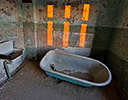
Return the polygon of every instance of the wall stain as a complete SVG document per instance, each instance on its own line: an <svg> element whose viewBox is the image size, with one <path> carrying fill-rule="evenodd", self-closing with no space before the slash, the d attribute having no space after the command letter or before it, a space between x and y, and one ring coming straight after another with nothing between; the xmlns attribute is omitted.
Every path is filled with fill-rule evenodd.
<svg viewBox="0 0 128 100"><path fill-rule="evenodd" d="M8 1L10 4L13 3L13 0L5 0Z"/></svg>
<svg viewBox="0 0 128 100"><path fill-rule="evenodd" d="M30 19L31 17L31 15L29 13L27 16L26 14L26 18Z"/></svg>
<svg viewBox="0 0 128 100"><path fill-rule="evenodd" d="M79 7L77 7L76 11L79 11Z"/></svg>
<svg viewBox="0 0 128 100"><path fill-rule="evenodd" d="M38 10L41 14L44 10L41 9Z"/></svg>
<svg viewBox="0 0 128 100"><path fill-rule="evenodd" d="M29 6L25 7L28 9L29 9Z"/></svg>
<svg viewBox="0 0 128 100"><path fill-rule="evenodd" d="M99 10L95 10L95 13L99 12L97 11Z"/></svg>
<svg viewBox="0 0 128 100"><path fill-rule="evenodd" d="M63 15L61 13L60 17L63 18Z"/></svg>
<svg viewBox="0 0 128 100"><path fill-rule="evenodd" d="M61 10L65 10L65 3L63 3L61 7Z"/></svg>
<svg viewBox="0 0 128 100"><path fill-rule="evenodd" d="M12 10L13 10L12 6L11 9Z"/></svg>
<svg viewBox="0 0 128 100"><path fill-rule="evenodd" d="M17 21L21 23L22 21L22 19L20 15L17 19Z"/></svg>
<svg viewBox="0 0 128 100"><path fill-rule="evenodd" d="M16 4L14 4L15 9L16 8Z"/></svg>
<svg viewBox="0 0 128 100"><path fill-rule="evenodd" d="M0 8L0 12L8 16L12 16L11 15L10 13L6 11L2 8L1 10Z"/></svg>
<svg viewBox="0 0 128 100"><path fill-rule="evenodd" d="M28 11L26 11L26 15L27 13L26 18L30 19L31 17L31 16Z"/></svg>
<svg viewBox="0 0 128 100"><path fill-rule="evenodd" d="M106 4L103 4L103 7L106 8Z"/></svg>
<svg viewBox="0 0 128 100"><path fill-rule="evenodd" d="M27 21L26 19L25 23L29 23L28 19Z"/></svg>

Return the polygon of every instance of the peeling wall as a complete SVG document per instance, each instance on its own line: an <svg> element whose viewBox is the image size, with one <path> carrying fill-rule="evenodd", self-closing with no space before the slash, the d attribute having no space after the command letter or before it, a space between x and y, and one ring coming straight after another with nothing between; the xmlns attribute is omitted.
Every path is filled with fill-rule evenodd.
<svg viewBox="0 0 128 100"><path fill-rule="evenodd" d="M0 41L4 40L8 40L10 39L14 41L15 41L16 44L14 45L20 47L24 47L23 29L21 28L23 28L22 23L21 7L19 6L21 6L20 2L16 1L15 2L12 0L4 0L6 1L0 0Z"/></svg>

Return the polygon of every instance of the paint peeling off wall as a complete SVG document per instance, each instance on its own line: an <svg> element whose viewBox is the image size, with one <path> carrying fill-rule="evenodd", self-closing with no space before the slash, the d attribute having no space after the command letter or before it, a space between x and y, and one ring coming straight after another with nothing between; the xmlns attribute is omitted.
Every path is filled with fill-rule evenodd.
<svg viewBox="0 0 128 100"><path fill-rule="evenodd" d="M21 14L21 10L20 6L21 6L20 2L16 1L15 2L10 0L11 1L7 0L7 2L3 1L0 1L0 24L1 22L0 27L0 34L1 38L0 41L7 40L11 39L11 40L15 41L16 45L15 43L15 46L22 47L23 49L24 45L23 33L22 26L22 21Z"/></svg>

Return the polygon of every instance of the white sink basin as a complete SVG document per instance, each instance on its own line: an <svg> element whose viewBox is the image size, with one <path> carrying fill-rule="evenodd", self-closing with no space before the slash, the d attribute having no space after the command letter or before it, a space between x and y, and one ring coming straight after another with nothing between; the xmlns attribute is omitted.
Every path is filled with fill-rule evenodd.
<svg viewBox="0 0 128 100"><path fill-rule="evenodd" d="M0 54L9 54L13 52L13 41L11 40L7 41L0 42Z"/></svg>

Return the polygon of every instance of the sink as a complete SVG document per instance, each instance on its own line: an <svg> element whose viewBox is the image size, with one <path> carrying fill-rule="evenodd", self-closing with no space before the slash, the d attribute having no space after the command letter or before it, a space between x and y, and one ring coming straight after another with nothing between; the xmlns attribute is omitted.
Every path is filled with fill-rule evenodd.
<svg viewBox="0 0 128 100"><path fill-rule="evenodd" d="M16 58L22 54L23 53L23 49L15 48L14 47L12 53L8 54L0 54L0 59L3 59L12 60Z"/></svg>
<svg viewBox="0 0 128 100"><path fill-rule="evenodd" d="M13 41L11 40L7 40L9 41L4 41L0 42L0 54L9 54L13 52Z"/></svg>
<svg viewBox="0 0 128 100"><path fill-rule="evenodd" d="M0 42L0 59L4 59L3 65L5 70L5 72L8 78L11 78L11 74L9 68L8 69L8 64L11 64L13 62L11 61L18 57L22 55L23 51L23 49L18 48L14 48L13 45L13 41L11 40L9 40L7 41ZM0 73L0 80L3 79L3 75L4 74Z"/></svg>
<svg viewBox="0 0 128 100"><path fill-rule="evenodd" d="M15 48L13 48L13 41L11 40L8 41L0 42L0 59L3 59L12 60L16 58L22 54L23 53L23 49Z"/></svg>

